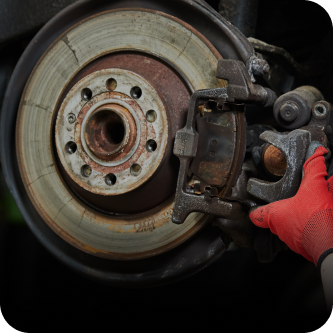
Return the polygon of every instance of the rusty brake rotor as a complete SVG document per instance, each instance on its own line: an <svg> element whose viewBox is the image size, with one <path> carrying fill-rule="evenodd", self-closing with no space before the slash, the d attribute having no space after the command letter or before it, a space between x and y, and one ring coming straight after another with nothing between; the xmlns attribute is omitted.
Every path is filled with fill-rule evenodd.
<svg viewBox="0 0 333 333"><path fill-rule="evenodd" d="M179 163L171 151L175 134L184 124L190 91L204 87L225 85L224 81L210 75L216 70L217 62L221 57L214 47L200 34L180 20L162 13L140 9L106 11L91 17L70 29L57 39L45 53L31 75L22 98L17 125L17 153L22 179L33 203L44 220L58 235L77 248L95 256L120 260L142 259L168 251L183 242L205 226L208 217L199 212L193 212L181 227L174 226L171 219Z"/></svg>
<svg viewBox="0 0 333 333"><path fill-rule="evenodd" d="M1 124L2 167L12 193L28 225L41 242L59 259L82 274L113 285L140 286L155 285L173 281L192 274L218 258L224 250L219 231L208 228L204 229L205 221L202 214L195 213L182 227L171 223L172 204L180 162L172 154L172 141L176 132L185 125L190 94L196 90L221 86L223 82L215 77L217 62L222 56L247 61L254 53L252 46L240 33L207 5L199 1L182 0L172 1L95 1L85 0L68 7L47 24L30 44L19 63L8 87ZM55 139L57 116L66 97L74 87L91 74L108 69L115 69L133 72L154 88L165 109L168 124L166 149L159 165L146 182L131 191L118 195L108 196L100 195L81 186L69 175L57 152ZM94 158L108 162L118 160L134 146L128 131L137 132L134 116L126 114L127 106L112 101L93 111L87 119L83 137ZM117 92L111 79L101 94L124 94L133 99L130 92ZM78 153L78 145L74 138L61 147L71 155ZM78 121L79 113L69 112L64 119L70 127ZM111 187L116 183L110 173L103 173L104 184ZM143 110L148 127L155 115ZM18 154L11 152L15 129ZM110 129L117 124L117 134L109 136L105 123ZM88 176L97 171L86 162L90 168L82 170ZM118 18L129 15L130 21L120 22L115 15L122 11ZM154 149L154 143L147 138L145 149ZM88 89L81 97L90 99ZM127 38L119 37L127 29ZM150 27L143 33L147 23ZM177 265L181 258L183 265Z"/></svg>

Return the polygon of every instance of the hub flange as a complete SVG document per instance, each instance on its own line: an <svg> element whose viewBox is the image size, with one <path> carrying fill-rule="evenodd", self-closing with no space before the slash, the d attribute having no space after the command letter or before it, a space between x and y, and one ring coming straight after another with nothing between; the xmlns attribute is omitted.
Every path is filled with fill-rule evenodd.
<svg viewBox="0 0 333 333"><path fill-rule="evenodd" d="M104 195L119 195L133 190L141 185L151 177L159 166L165 152L168 138L168 122L165 108L155 89L142 77L132 72L121 69L105 69L92 73L81 80L72 88L63 102L57 117L56 128L56 144L61 163L74 182L92 193ZM76 122L68 122L70 114L75 117ZM109 81L114 82L113 91L110 91ZM71 144L74 149L67 150ZM151 117L152 112L155 116Z"/></svg>

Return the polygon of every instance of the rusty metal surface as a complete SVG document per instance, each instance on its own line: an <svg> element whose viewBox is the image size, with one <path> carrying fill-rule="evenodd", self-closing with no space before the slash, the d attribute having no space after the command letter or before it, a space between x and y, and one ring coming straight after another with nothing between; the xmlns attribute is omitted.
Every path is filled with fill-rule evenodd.
<svg viewBox="0 0 333 333"><path fill-rule="evenodd" d="M223 239L226 245L228 241L224 239L229 237L237 247L252 247L256 250L258 261L264 263L272 262L280 250L286 249L286 245L275 235L268 229L264 229L257 227L250 221L249 216L245 216L244 218L236 220L221 218L216 218L213 220L213 224L221 229L224 235ZM235 185L232 190L232 197L239 198L248 203L249 206L254 206L257 199L246 191L246 187L249 179L258 176L258 171L251 159L247 159L243 164L241 173Z"/></svg>
<svg viewBox="0 0 333 333"><path fill-rule="evenodd" d="M136 140L136 127L134 119L130 114L127 109L117 104L106 104L94 111L87 120L85 128L85 140L90 150L101 159L108 161L115 159L113 155L117 154L117 159L120 159L120 149L125 156L130 152Z"/></svg>
<svg viewBox="0 0 333 333"><path fill-rule="evenodd" d="M179 174L173 218L173 222L177 224L183 223L187 215L193 211L207 212L228 219L243 219L246 215L246 208L240 200L230 198L231 191L241 171L241 164L243 163L246 149L246 128L245 119L241 105L231 103L251 103L261 104L265 107L272 106L277 98L276 94L270 89L254 84L255 80L254 75L263 75L269 71L269 64L258 55L249 58L245 62L221 58L218 62L216 76L229 82L225 88L196 91L191 98L186 127L177 132L174 149L174 154L180 159L181 165ZM217 118L210 122L216 125L224 125L223 132L218 133L218 127L208 126L205 122L205 115L209 109L207 101L214 101L218 109L234 112L233 120L218 122L222 119L215 115L209 119ZM227 145L219 147L227 157L221 158L209 145L217 143L223 138ZM195 176L193 180L192 189L187 182L188 172L192 159L194 159L191 169ZM195 129L195 121L198 117L197 124L199 135ZM209 137L216 135L215 140ZM198 111L203 118L197 116Z"/></svg>
<svg viewBox="0 0 333 333"><path fill-rule="evenodd" d="M131 72L119 69L109 69L94 72L82 79L70 90L61 106L56 123L56 145L60 160L63 166L75 182L88 191L101 195L119 195L134 190L148 180L154 172L158 169L166 148L168 133L168 123L164 106L157 93L143 78ZM118 118L117 126L123 131L117 146L110 143L111 136L117 134L114 124L106 121L112 115ZM143 97L139 99L134 99L126 94L132 89L133 85L140 86ZM106 83L111 76L118 81L117 91L108 91ZM145 114L148 110L156 110L157 118L153 123L147 121ZM92 91L91 98L88 102L82 101L82 93L86 88ZM146 150L147 140L154 140L157 148L153 151ZM66 149L68 142L74 142L77 148L74 153L69 153ZM82 169L85 165L90 166L92 171L89 175L82 176ZM106 180L108 174L113 174L115 179L111 187ZM68 115L73 115L77 120L73 123L68 123ZM140 173L133 173L133 164L140 168ZM101 119L96 124L96 117L103 115Z"/></svg>
<svg viewBox="0 0 333 333"><path fill-rule="evenodd" d="M262 134L260 138L281 150L286 159L287 165L286 171L282 179L276 182L269 182L253 178L249 180L247 187L247 191L255 197L268 202L272 202L289 198L296 194L301 183L303 166L306 159L306 154L310 143L316 141L329 149L329 144L326 135L328 129L331 110L330 104L324 101L320 101L312 108L312 117L308 126L286 133L279 133L271 131L267 131ZM319 114L316 111L318 106L322 108L323 112Z"/></svg>
<svg viewBox="0 0 333 333"><path fill-rule="evenodd" d="M52 112L39 114L32 112L27 117L37 117L39 123L48 124L46 135L34 145L30 145L31 149L35 151L41 146L47 166L54 170L53 174L48 173L43 177L39 177L41 169L45 170L44 164L34 163L39 174L36 182L32 188L38 194L33 198L44 221L61 237L79 249L95 256L128 260L161 254L160 250L166 251L184 241L204 226L206 220L202 213L193 213L182 227L178 227L171 223L171 214L161 228L160 220L166 208L169 213L173 206L173 202L168 202L168 206L162 205L154 207L154 214L150 211L145 211L140 217L129 214L125 216L113 215L106 216L96 209L90 209L89 203L85 206L85 201L81 202L68 188L58 173L57 167L54 163L50 138L54 135L52 129ZM200 45L199 53L203 52L210 58L197 57L183 66L184 75L189 76L194 88L198 85L207 86L219 86L220 81L211 76L212 69L216 67L217 59L204 42L170 19L166 19L162 14L143 13L140 9L138 14L132 11L125 12L121 11L103 14L105 23L114 26L114 21L107 18L116 16L119 20L135 18L143 24L147 24L147 33L150 33L150 25L145 19L148 15L152 21L171 20L171 24L179 27L180 32L185 31L190 41L183 37L181 45L193 45L195 50ZM61 38L55 47L59 52L49 54L41 60L42 67L38 66L36 71L40 73L47 73L42 78L38 77L33 72L32 89L42 98L49 95L42 92L50 85L44 83L43 78L52 83L55 89L49 89L51 103L50 109L55 110L56 103L63 88L79 69L74 56L67 44ZM78 32L87 31L87 34L78 33L81 50L85 48L81 39L89 35L89 40L105 43L99 47L85 49L97 57L101 48L105 51L112 52L112 46L117 47L117 40L113 35L111 44L104 42L108 37L98 39L92 38L86 25L82 24L72 29ZM183 48L175 50L171 47L181 59L188 57L192 59L192 54L197 55L196 52L183 51ZM98 31L91 35L97 36L99 32L108 35L103 25L95 24L99 20L92 18L93 23ZM110 77L104 77L103 82L97 86L90 86L92 92L98 94L100 88L105 89L105 83ZM60 50L65 52L76 65L63 60ZM109 74L125 70L113 68L103 70ZM80 55L84 58L82 62L92 60L84 53ZM163 53L164 48L161 46L161 57L165 56L170 60L169 54ZM77 101L81 104L82 96L78 90ZM60 61L58 66L51 66L55 63L49 58ZM70 72L66 81L63 74L65 70ZM123 203L131 208L132 201L127 201ZM43 141L48 143L48 150L44 148ZM159 30L163 35L163 25L159 25ZM163 39L156 39L156 43L164 43ZM134 87L130 83L126 94ZM152 99L147 98L146 102L154 103ZM41 89L35 89L39 81ZM25 156L36 156L26 152ZM202 68L207 68L208 59L208 69L205 73ZM47 128L44 126L36 126L36 128ZM183 34L174 35L175 39ZM122 77L118 76L117 81L121 81ZM39 161L38 155L33 161ZM47 75L51 70L54 75ZM25 142L32 142L29 137ZM25 127L29 136L31 132ZM94 169L90 175L94 177ZM163 106L155 110L162 110ZM137 41L136 34L133 39ZM76 55L80 59L78 51ZM28 108L24 103L24 109ZM41 116L48 117L46 120ZM68 111L72 113L71 107ZM189 69L188 64L192 64ZM34 104L29 107L34 108ZM47 215L52 210L51 214Z"/></svg>
<svg viewBox="0 0 333 333"><path fill-rule="evenodd" d="M307 131L311 134L311 141L316 141L321 143L324 147L328 149L330 148L330 144L326 134L332 130L329 124L330 122L331 112L332 108L331 104L327 102L322 100L313 105L311 114L312 114L311 120L308 125L300 128ZM317 112L319 107L320 112Z"/></svg>
<svg viewBox="0 0 333 333"><path fill-rule="evenodd" d="M310 142L310 136L309 132L302 130L295 130L287 134L270 131L267 131L260 135L260 139L273 145L284 153L287 161L287 169L282 179L277 182L269 182L253 178L250 179L247 186L247 191L255 197L268 202L272 202L285 199L293 196L296 194L302 179L302 170L305 159L307 148Z"/></svg>
<svg viewBox="0 0 333 333"><path fill-rule="evenodd" d="M20 97L31 72L42 55L52 42L73 25L92 15L105 11L125 7L142 7L160 11L179 17L193 26L201 32L212 42L216 41L216 47L226 58L247 59L253 54L253 49L240 33L234 34L234 29L207 5L202 1L187 1L179 0L166 2L161 0L152 2L138 1L81 1L74 5L67 8L44 27L33 40L26 50L15 71L6 94L12 98L6 97L4 107L6 111L2 115L1 129L0 133L3 137L1 151L2 157L7 156L8 158L2 158L2 164L11 192L14 196L27 223L38 239L60 260L80 273L106 283L125 286L141 285L150 286L162 281L155 278L163 275L166 267L164 263L174 258L179 258L175 252L170 252L158 258L154 258L153 262L148 259L136 264L123 263L97 258L85 253L70 245L52 231L44 222L31 202L24 187L17 166L16 154L12 154L12 143L14 139L15 124ZM179 275L180 266L175 265L174 273L162 282L169 282L180 277L184 277L196 271L198 266L195 262ZM209 245L203 250L211 253ZM212 258L221 252L215 251ZM152 268L157 274L151 275ZM167 183L162 191L167 191ZM132 201L134 206L137 201ZM211 27L207 31L207 26Z"/></svg>
<svg viewBox="0 0 333 333"><path fill-rule="evenodd" d="M178 167L179 163L176 158L172 153L172 145L173 139L177 130L184 126L190 95L189 89L180 76L167 64L160 59L150 55L136 52L121 52L108 55L92 62L76 75L66 88L58 102L59 108L64 98L75 84L83 78L94 72L109 68L118 68L131 71L141 76L151 84L158 92L159 96L163 102L167 113L169 123L168 140L166 151L158 173L154 174L151 181L143 185L138 189L125 194L114 197L111 202L103 196L97 195L85 190L74 182L68 175L59 163L60 170L65 180L77 195L92 207L107 213L126 215L127 214L139 214L145 212L163 204L167 204L173 198L176 187ZM131 201L131 205L126 204Z"/></svg>
<svg viewBox="0 0 333 333"><path fill-rule="evenodd" d="M285 173L287 168L287 162L285 157L281 150L277 148L272 145L268 145L264 150L263 155L263 161L264 165L267 170L267 171L276 176L282 177Z"/></svg>
<svg viewBox="0 0 333 333"><path fill-rule="evenodd" d="M269 70L268 64L263 60L256 58L250 59L246 64L240 61L229 59L219 59L216 77L227 80L229 84L227 90L228 102L242 102L262 104L265 107L272 106L277 98L276 94L271 89L263 87L259 85L253 84L254 80L253 73L257 75L263 74Z"/></svg>
<svg viewBox="0 0 333 333"><path fill-rule="evenodd" d="M207 115L203 117L198 117L197 122L197 128L199 135L197 153L191 164L190 168L193 174L197 176L201 180L208 185L220 187L225 185L227 179L230 171L234 155L234 151L236 136L236 118L234 114L229 112L217 113L211 115Z"/></svg>
<svg viewBox="0 0 333 333"><path fill-rule="evenodd" d="M137 161L144 152L144 147L149 133L156 140L153 131L148 132L147 123L145 119L144 114L139 105L133 100L126 95L118 92L110 92L101 94L97 96L83 107L79 113L77 119L75 126L75 133L74 135L75 141L78 145L78 149L84 161L98 171L105 173L110 173L119 172L128 168ZM117 150L112 154L104 152L102 155L100 144L93 138L89 136L95 132L90 132L88 120L97 112L106 108L117 111L122 117L125 124L125 129L123 145L119 145ZM138 125L130 111L124 106L117 104L117 101L122 102L133 110L139 119ZM84 123L88 113L96 104L105 101L105 104L99 107L90 114ZM133 151L136 141L140 141L137 149ZM97 158L91 158L90 149ZM87 143L83 146L84 142L82 133L84 133L84 138ZM112 162L113 166L102 162ZM140 132L137 134L139 124L140 126ZM107 102L111 100L115 101L113 103ZM101 126L107 125L102 122ZM100 128L96 128L99 130L98 136L100 133ZM105 146L109 146L108 141ZM94 152L98 150L97 154ZM127 157L126 161L123 160ZM119 164L115 163L119 161Z"/></svg>
<svg viewBox="0 0 333 333"><path fill-rule="evenodd" d="M180 168L174 209L173 214L173 223L180 224L184 222L189 213L194 211L205 212L214 215L234 218L246 216L246 210L242 204L238 202L229 202L224 199L230 195L231 189L234 185L241 169L241 165L243 161L245 152L245 118L241 106L224 104L227 94L227 88L218 88L196 91L191 98L186 127L177 132L174 149L174 153L180 160ZM195 121L200 106L210 101L214 101L218 107L223 108L226 113L230 112L234 114L234 122L225 121L226 129L237 128L236 137L232 147L233 155L231 168L228 161L226 166L229 171L226 182L222 188L207 186L204 194L196 194L196 188L192 189L188 182L188 172L192 159L196 157L200 135L195 129ZM211 122L218 122L219 116ZM200 168L199 163L198 176ZM227 115L226 119L230 118Z"/></svg>

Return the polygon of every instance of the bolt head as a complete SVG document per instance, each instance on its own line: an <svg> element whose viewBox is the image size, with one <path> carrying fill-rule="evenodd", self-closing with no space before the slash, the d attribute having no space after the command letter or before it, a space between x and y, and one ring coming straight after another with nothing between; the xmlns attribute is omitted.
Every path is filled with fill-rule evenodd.
<svg viewBox="0 0 333 333"><path fill-rule="evenodd" d="M75 123L76 119L76 118L75 114L71 113L69 114L68 114L66 118L68 123L72 124Z"/></svg>

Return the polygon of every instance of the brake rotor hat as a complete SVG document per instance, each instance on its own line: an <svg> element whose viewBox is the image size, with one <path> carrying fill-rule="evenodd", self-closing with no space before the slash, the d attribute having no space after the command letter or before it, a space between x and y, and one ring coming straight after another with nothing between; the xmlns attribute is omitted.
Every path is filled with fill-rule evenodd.
<svg viewBox="0 0 333 333"><path fill-rule="evenodd" d="M87 76L76 84L68 94L61 106L56 123L56 142L57 150L60 160L66 171L75 182L88 191L103 195L119 195L133 190L148 180L159 166L164 155L168 137L168 122L165 108L155 89L141 77L132 72L121 69L108 69L95 72ZM107 83L111 78L117 85L116 91L109 91ZM146 119L146 114L153 111L157 115L152 123ZM67 150L71 142L77 146L75 152ZM71 123L67 122L69 115L74 115L76 121ZM88 101L84 98L84 94L88 89L90 92ZM89 175L84 171L89 169ZM135 87L137 94L132 91Z"/></svg>

